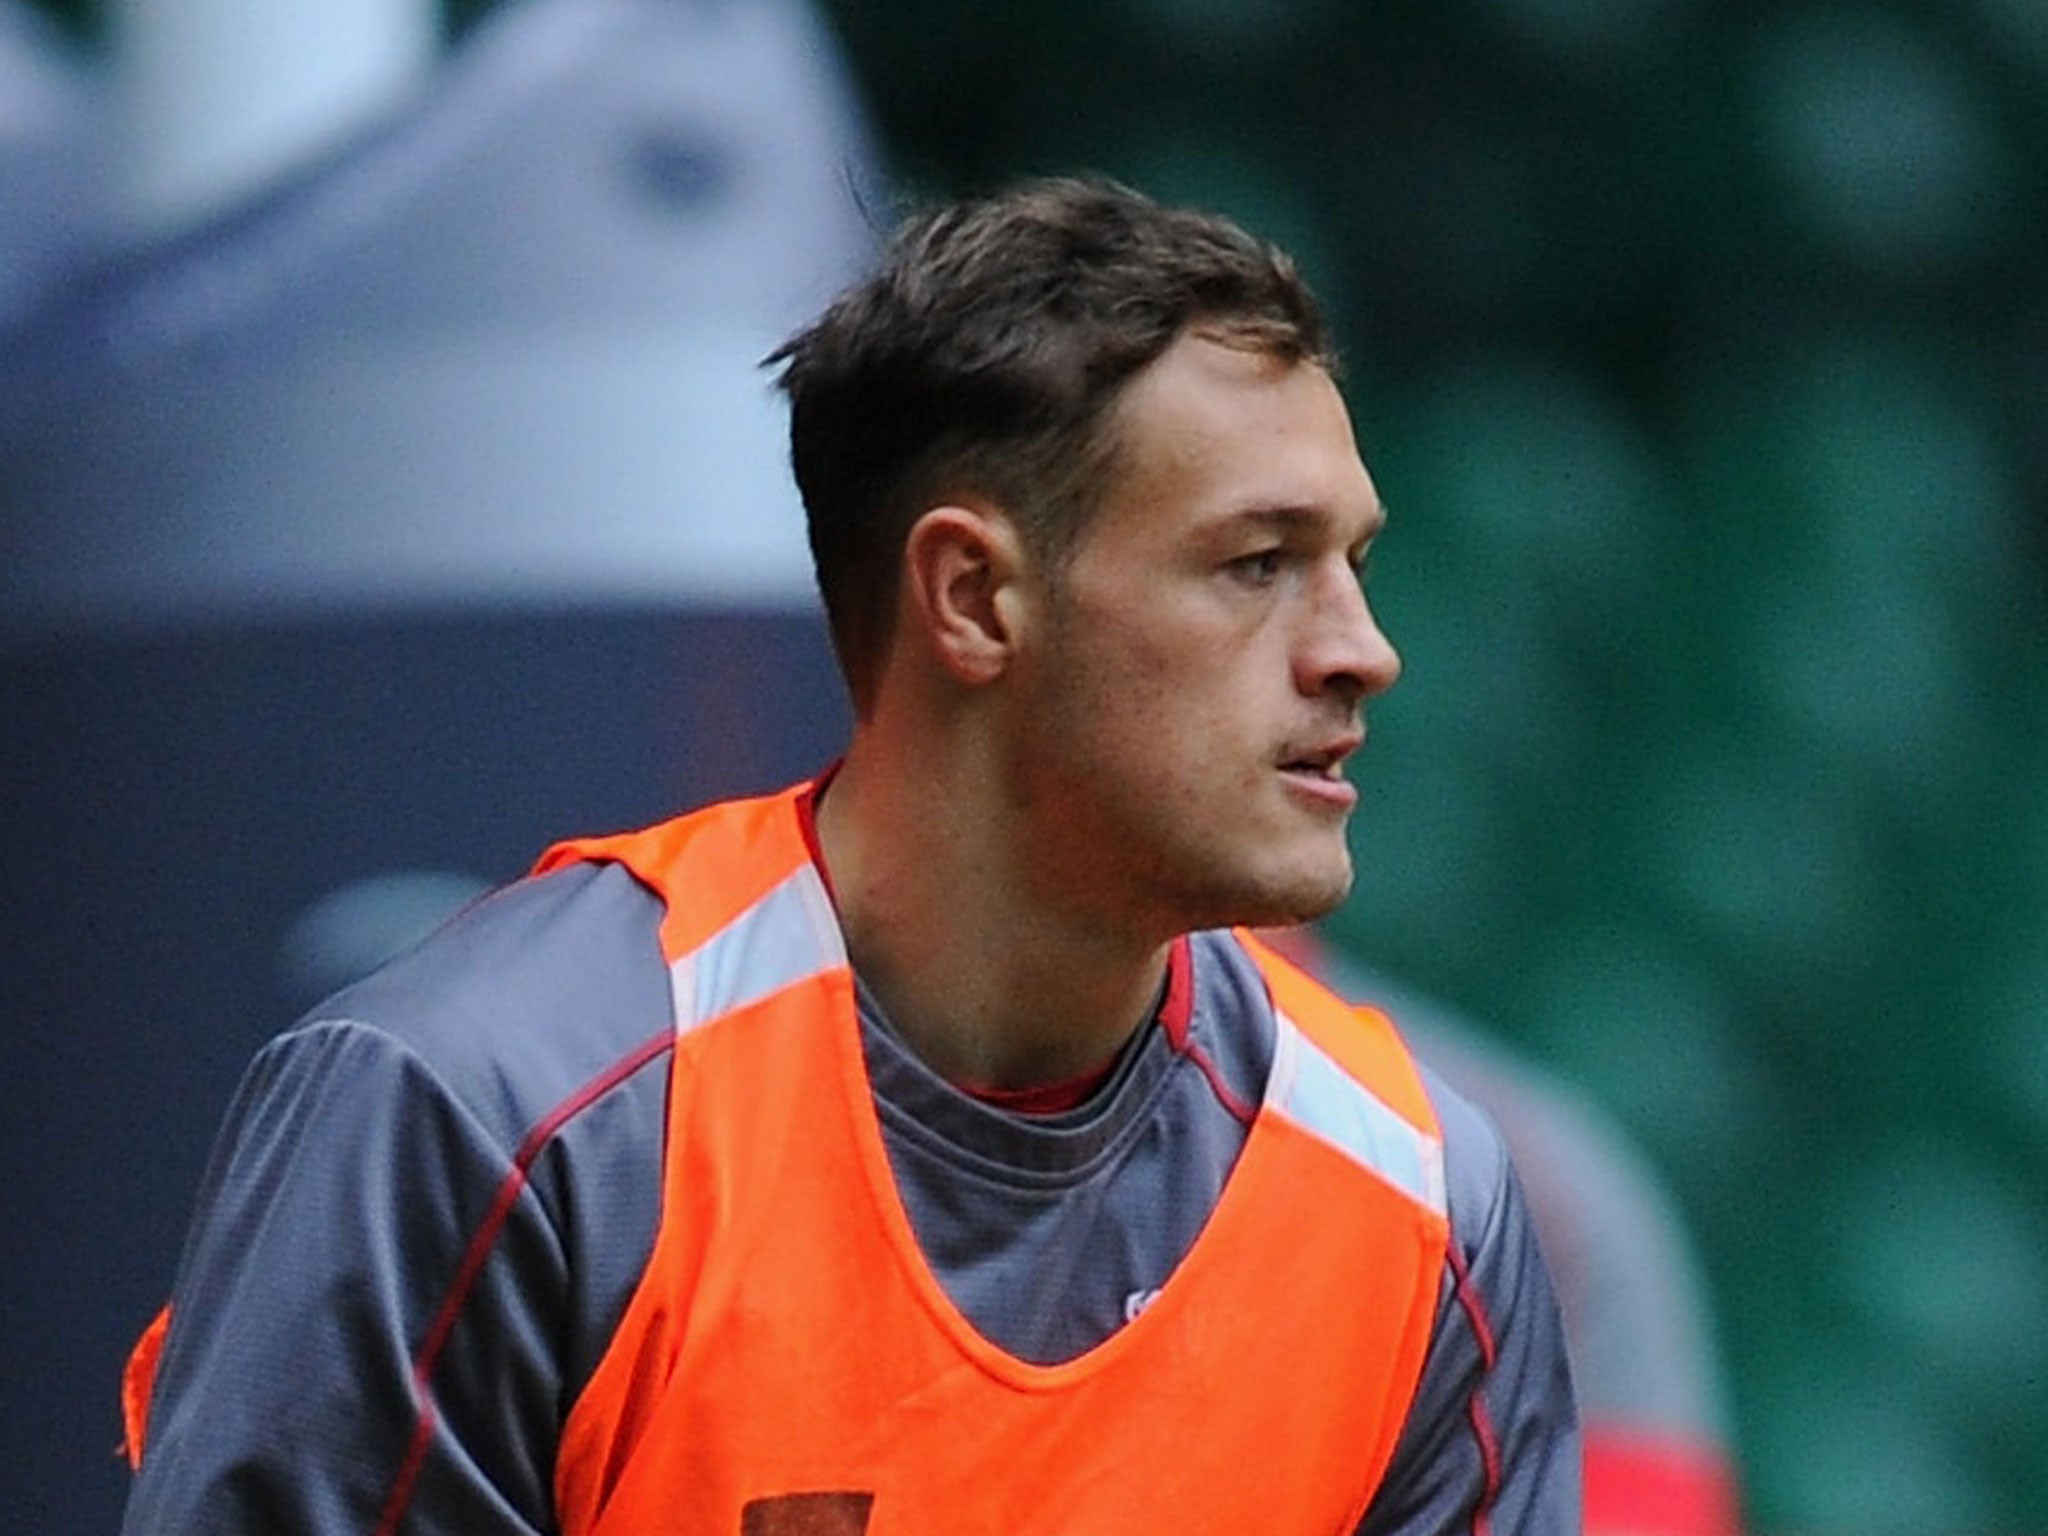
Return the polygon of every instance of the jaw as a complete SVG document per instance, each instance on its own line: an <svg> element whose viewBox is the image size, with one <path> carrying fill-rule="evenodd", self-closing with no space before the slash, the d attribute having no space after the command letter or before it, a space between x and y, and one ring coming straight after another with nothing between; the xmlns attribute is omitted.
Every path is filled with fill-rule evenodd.
<svg viewBox="0 0 2048 1536"><path fill-rule="evenodd" d="M1274 906L1285 909L1284 921L1299 923L1322 917L1343 903L1352 888L1354 872L1347 834L1350 813L1356 801L1356 791L1347 781L1317 776L1306 787L1291 780L1282 786L1284 831L1275 834L1267 845L1263 885Z"/></svg>
<svg viewBox="0 0 2048 1536"><path fill-rule="evenodd" d="M1265 835L1249 834L1236 857L1211 863L1205 890L1185 892L1191 898L1183 904L1182 928L1292 926L1313 921L1338 908L1348 896L1353 882L1353 867L1341 816L1318 818L1322 825L1305 825L1297 809L1287 819L1291 825L1269 830Z"/></svg>

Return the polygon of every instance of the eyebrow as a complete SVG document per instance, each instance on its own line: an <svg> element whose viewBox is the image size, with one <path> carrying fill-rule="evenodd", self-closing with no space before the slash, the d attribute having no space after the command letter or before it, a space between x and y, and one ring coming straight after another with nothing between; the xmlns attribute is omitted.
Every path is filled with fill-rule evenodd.
<svg viewBox="0 0 2048 1536"><path fill-rule="evenodd" d="M1307 528L1319 528L1331 520L1334 514L1327 509L1309 506L1285 505L1276 507L1254 506L1240 509L1231 516L1231 520L1242 520L1269 527L1277 531ZM1376 503L1362 535L1367 542L1378 536L1385 528L1389 515L1384 503Z"/></svg>

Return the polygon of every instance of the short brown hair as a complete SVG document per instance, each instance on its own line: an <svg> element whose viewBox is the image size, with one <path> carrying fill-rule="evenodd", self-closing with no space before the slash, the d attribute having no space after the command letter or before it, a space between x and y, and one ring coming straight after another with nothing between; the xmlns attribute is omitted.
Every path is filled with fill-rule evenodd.
<svg viewBox="0 0 2048 1536"><path fill-rule="evenodd" d="M1282 358L1335 368L1317 304L1286 255L1217 214L1168 207L1106 179L1032 181L993 196L942 206L911 217L894 233L879 267L767 359L791 403L792 461L833 640L857 710L866 709L889 638L903 546L911 525L930 506L976 494L996 502L1041 556L1056 563L1092 510L1115 446L1104 429L1110 406L1129 379L1193 326Z"/></svg>

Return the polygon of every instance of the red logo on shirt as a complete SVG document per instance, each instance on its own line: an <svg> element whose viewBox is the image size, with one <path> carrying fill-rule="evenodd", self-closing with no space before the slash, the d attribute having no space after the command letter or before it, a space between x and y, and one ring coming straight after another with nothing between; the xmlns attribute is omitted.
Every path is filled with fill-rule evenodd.
<svg viewBox="0 0 2048 1536"><path fill-rule="evenodd" d="M741 1511L741 1536L863 1536L867 1529L874 1496L871 1492L804 1492L750 1500Z"/></svg>

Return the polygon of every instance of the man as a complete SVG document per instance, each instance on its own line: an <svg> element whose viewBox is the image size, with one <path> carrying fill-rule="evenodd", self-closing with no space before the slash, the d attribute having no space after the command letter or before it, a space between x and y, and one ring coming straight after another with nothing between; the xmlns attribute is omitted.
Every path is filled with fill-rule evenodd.
<svg viewBox="0 0 2048 1536"><path fill-rule="evenodd" d="M168 1311L137 1350L125 1393L138 1475L127 1530L625 1533L1564 1532L1577 1529L1577 1432L1554 1302L1499 1140L1466 1104L1422 1079L1384 1017L1353 1012L1231 925L1295 923L1329 910L1349 889L1347 757L1363 742L1362 706L1399 672L1358 582L1383 511L1355 446L1313 301L1284 258L1231 225L1100 184L1054 181L924 215L900 232L882 267L778 353L820 585L857 718L843 762L815 783L550 852L535 872L323 1007L260 1055L231 1111Z"/></svg>

